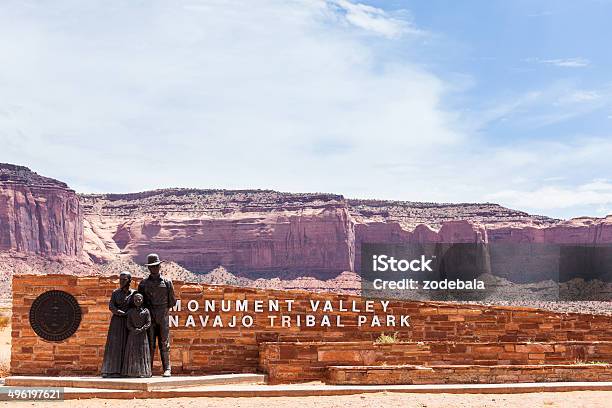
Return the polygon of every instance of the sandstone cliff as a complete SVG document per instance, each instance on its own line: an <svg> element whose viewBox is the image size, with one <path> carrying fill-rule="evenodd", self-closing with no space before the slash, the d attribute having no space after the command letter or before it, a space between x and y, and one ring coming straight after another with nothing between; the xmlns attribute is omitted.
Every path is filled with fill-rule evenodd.
<svg viewBox="0 0 612 408"><path fill-rule="evenodd" d="M361 242L376 243L425 243L429 242L448 243L498 243L514 244L521 243L566 244L605 244L612 243L612 216L601 218L582 217L569 220L559 220L505 208L495 204L447 204L368 200L349 200L350 213L356 224L355 233L355 269L360 270ZM504 245L492 246L494 261L503 259ZM523 276L524 281L546 279L552 276L543 274L538 276ZM508 270L506 276L510 276L512 271Z"/></svg>
<svg viewBox="0 0 612 408"><path fill-rule="evenodd" d="M142 261L147 253L154 251L194 272L205 273L221 265L241 277L290 279L307 276L328 280L345 271L359 271L361 242L388 243L429 242L450 243L612 243L612 218L604 219L583 218L566 221L531 215L494 204L448 204L362 200L347 200L336 194L293 194L262 190L227 191L222 190L168 189L132 194L81 195L85 218L85 249L91 258L99 262L120 257ZM492 253L494 262L503 262L503 250ZM543 279L551 277L543 273L542 276L525 276L520 279Z"/></svg>
<svg viewBox="0 0 612 408"><path fill-rule="evenodd" d="M26 167L0 163L0 250L24 253L34 253L46 255L65 255L77 257L81 255L83 246L83 217L78 197L66 184L53 179L41 176L31 171Z"/></svg>
<svg viewBox="0 0 612 408"><path fill-rule="evenodd" d="M385 243L431 242L442 243L541 243L592 244L612 242L612 218L579 218L566 221L532 215L493 204L452 204L367 200L348 200L336 194L294 194L263 190L221 190L169 189L127 194L100 194L76 196L64 183L38 175L21 166L0 165L0 250L49 256L60 255L78 258L82 255L98 264L121 261L142 262L147 253L156 252L191 272L202 274L222 266L239 278L292 280L295 285L309 286L308 277L331 282L344 271L359 271L362 242ZM499 276L526 281L551 278L547 272L515 277L513 265L504 265L506 252L503 247L487 254L503 273ZM540 257L543 271L546 267L546 257ZM525 254L526 263L531 255Z"/></svg>
<svg viewBox="0 0 612 408"><path fill-rule="evenodd" d="M82 195L81 199L85 214L86 251L97 261L120 256L132 258L140 263L152 251L158 252L163 258L172 260L194 272L207 272L222 265L238 276L248 276L252 278L283 276L287 278L309 275L329 279L342 272L354 269L354 226L344 199L340 196L328 194L287 194L270 191L253 190L237 191L212 190L172 189L133 194Z"/></svg>

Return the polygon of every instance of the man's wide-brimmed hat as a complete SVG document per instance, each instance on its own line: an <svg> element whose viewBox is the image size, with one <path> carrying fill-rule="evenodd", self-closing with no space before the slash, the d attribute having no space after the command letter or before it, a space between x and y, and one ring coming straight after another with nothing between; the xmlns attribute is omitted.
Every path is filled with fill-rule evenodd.
<svg viewBox="0 0 612 408"><path fill-rule="evenodd" d="M147 264L146 262L145 266L151 266L160 265L161 263L161 261L159 256L160 255L152 253L154 254L149 254L147 257Z"/></svg>

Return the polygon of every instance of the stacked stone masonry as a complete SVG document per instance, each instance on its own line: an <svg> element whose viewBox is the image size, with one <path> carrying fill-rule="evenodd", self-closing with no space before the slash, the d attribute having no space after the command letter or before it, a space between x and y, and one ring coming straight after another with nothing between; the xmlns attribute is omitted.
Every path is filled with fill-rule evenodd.
<svg viewBox="0 0 612 408"><path fill-rule="evenodd" d="M260 346L264 343L287 342L366 342L370 344L383 332L396 332L400 341L421 342L569 342L599 342L612 341L612 320L607 316L556 313L532 309L434 303L391 301L387 314L410 315L410 328L356 327L356 313L350 311L333 313L342 316L345 327L300 327L282 328L269 326L267 315L276 313L294 316L305 313L309 300L356 302L362 306L364 300L356 296L313 293L302 291L265 290L175 282L176 291L184 306L191 298L200 301L204 299L230 300L243 299L254 300L295 299L292 313L286 310L254 316L254 325L250 327L185 327L181 325L172 329L172 347L171 356L174 374L186 374L260 372ZM17 375L99 375L109 320L108 299L118 283L117 278L101 277L79 277L68 275L15 275L13 279L13 301L11 373ZM29 310L33 300L42 293L54 289L68 292L75 296L82 310L82 320L79 328L73 336L62 342L45 341L34 333L29 322ZM183 324L190 312L183 306L182 311L175 313ZM345 347L339 343L333 347L339 352ZM511 355L520 352L515 349L502 352ZM543 354L545 359L550 350L530 354ZM296 360L300 359L298 349L294 349ZM486 353L503 353L497 348ZM609 356L609 348L599 351ZM378 305L375 313L384 314ZM131 284L136 289L138 279ZM264 347L263 356L270 351ZM221 313L223 319L229 313ZM159 373L159 364L154 371Z"/></svg>
<svg viewBox="0 0 612 408"><path fill-rule="evenodd" d="M581 364L577 365L514 365L480 366L473 365L424 367L420 366L352 367L328 367L326 380L328 384L343 385L386 385L409 384L451 384L474 383L485 384L508 383L568 382L582 381L612 381L612 366L608 364Z"/></svg>
<svg viewBox="0 0 612 408"><path fill-rule="evenodd" d="M411 365L427 366L468 365L491 366L500 365L529 365L572 364L590 362L605 362L612 363L612 342L499 343L429 342L420 342L381 344L369 342L323 342L295 343L263 343L260 350L260 367L267 374L271 383L280 383L310 381L324 381L328 366L358 366Z"/></svg>

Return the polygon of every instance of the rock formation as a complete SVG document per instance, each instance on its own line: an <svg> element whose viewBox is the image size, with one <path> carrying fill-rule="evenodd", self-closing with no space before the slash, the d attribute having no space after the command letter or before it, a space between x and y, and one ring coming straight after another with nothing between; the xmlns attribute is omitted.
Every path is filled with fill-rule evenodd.
<svg viewBox="0 0 612 408"><path fill-rule="evenodd" d="M46 255L64 255L77 257L81 255L83 246L83 217L78 197L66 184L56 180L38 175L25 167L0 163L0 250L24 253L34 253Z"/></svg>
<svg viewBox="0 0 612 408"><path fill-rule="evenodd" d="M361 243L481 243L489 246L487 262L497 266L500 276L520 282L549 279L555 266L553 257L524 255L524 262L541 262L532 269L535 273L516 276L514 265L505 263L514 243L579 244L612 243L612 218L578 218L566 221L532 215L493 204L450 204L369 200L351 200L335 194L296 194L262 190L219 190L169 189L127 194L93 194L76 196L64 183L38 175L25 167L0 164L0 250L44 256L82 256L98 264L121 261L142 262L147 253L155 252L190 273L203 274L222 266L237 278L283 280L296 285L320 287L319 282L331 282L343 273L360 270ZM610 254L601 253L601 264L609 264ZM571 261L567 270L561 272L572 278ZM570 257L579 258L581 253L572 253Z"/></svg>
<svg viewBox="0 0 612 408"><path fill-rule="evenodd" d="M172 260L194 272L207 272L222 265L236 275L253 278L282 276L288 278L308 275L326 279L354 269L354 224L351 219L345 201L341 196L321 194L285 194L272 191L249 190L241 191L172 189L121 195L81 195L85 216L87 251L95 260L111 259L117 255L130 257L140 263L149 252L156 251L162 258Z"/></svg>
<svg viewBox="0 0 612 408"><path fill-rule="evenodd" d="M81 195L85 218L85 250L95 261L124 257L141 261L148 252L154 251L194 272L205 273L221 265L239 277L294 279L300 277L311 277L328 281L344 271L359 271L360 265L361 243L409 243L413 242L458 243L495 243L490 260L504 272L506 248L496 244L537 243L591 244L612 242L612 217L602 219L582 218L566 221L531 215L494 204L446 204L345 199L341 196L328 194L293 194L262 190L227 191L221 190L170 189L131 194ZM542 274L513 276L512 265L507 265L507 273L502 276L523 281L552 278L544 256Z"/></svg>

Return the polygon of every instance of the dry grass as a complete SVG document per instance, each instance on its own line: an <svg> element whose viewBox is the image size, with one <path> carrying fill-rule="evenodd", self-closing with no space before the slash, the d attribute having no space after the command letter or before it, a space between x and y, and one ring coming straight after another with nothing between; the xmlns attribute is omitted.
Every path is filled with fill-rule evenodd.
<svg viewBox="0 0 612 408"><path fill-rule="evenodd" d="M386 335L383 331L380 335L375 341L376 344L389 344L398 342L398 333L394 333L393 335Z"/></svg>
<svg viewBox="0 0 612 408"><path fill-rule="evenodd" d="M0 330L2 330L9 326L11 319L9 316L0 316Z"/></svg>

